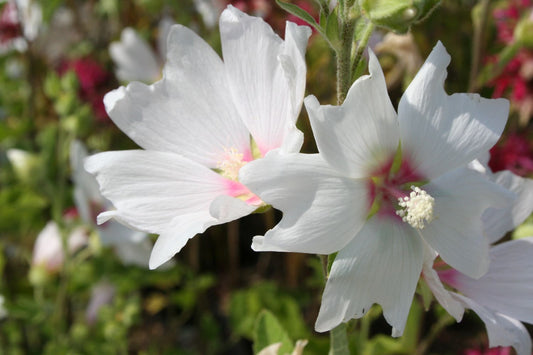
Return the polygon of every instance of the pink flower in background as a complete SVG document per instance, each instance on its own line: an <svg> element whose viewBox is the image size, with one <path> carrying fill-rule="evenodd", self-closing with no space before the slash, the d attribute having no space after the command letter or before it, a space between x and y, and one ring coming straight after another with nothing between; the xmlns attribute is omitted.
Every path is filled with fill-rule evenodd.
<svg viewBox="0 0 533 355"><path fill-rule="evenodd" d="M26 0L9 0L1 7L0 18L0 54L14 49L22 52L26 50L29 42L35 40L40 30L42 22L42 11L40 6L36 1Z"/></svg>
<svg viewBox="0 0 533 355"><path fill-rule="evenodd" d="M525 135L512 134L504 139L502 142L493 147L490 151L490 155L489 166L493 172L496 172L504 170L509 170L518 175L523 176L527 176L533 174L533 142Z"/></svg>
<svg viewBox="0 0 533 355"><path fill-rule="evenodd" d="M501 73L490 83L494 88L493 97L509 97L513 107L520 113L520 124L525 125L533 114L533 52L529 49L525 48L521 48L518 52L507 64ZM497 26L498 40L504 45L513 45L515 41L514 35L515 27L523 16L533 11L533 2L530 0L514 0L509 3L507 7L496 9L493 14ZM498 57L489 57L487 61L498 61Z"/></svg>
<svg viewBox="0 0 533 355"><path fill-rule="evenodd" d="M493 15L497 28L498 39L505 44L509 44L513 42L514 38L514 29L524 12L533 4L531 0L509 0L506 7L499 7L494 10Z"/></svg>
<svg viewBox="0 0 533 355"><path fill-rule="evenodd" d="M79 81L79 93L80 99L88 103L93 109L93 111L97 119L101 121L107 121L107 114L104 107L103 98L107 90L107 85L111 77L110 73L105 70L97 61L89 57L84 57L66 61L59 67L59 73L63 74L70 70L74 71Z"/></svg>
<svg viewBox="0 0 533 355"><path fill-rule="evenodd" d="M22 28L18 18L18 15L15 3L13 2L7 2L3 7L0 14L0 45L3 45L12 40L18 37L22 36Z"/></svg>

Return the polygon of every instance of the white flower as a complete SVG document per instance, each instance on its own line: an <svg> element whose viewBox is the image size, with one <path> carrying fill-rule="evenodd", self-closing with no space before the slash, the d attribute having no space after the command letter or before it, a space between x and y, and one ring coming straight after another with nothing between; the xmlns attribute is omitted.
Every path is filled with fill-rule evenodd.
<svg viewBox="0 0 533 355"><path fill-rule="evenodd" d="M350 319L362 317L375 302L382 306L385 319L393 326L393 336L401 335L422 267L424 245L429 244L452 266L473 277L481 277L488 269L488 244L481 227L481 213L489 206L505 206L511 194L488 180L481 174L466 168L466 164L491 147L498 139L504 127L509 106L506 100L490 100L467 94L446 95L443 86L450 57L439 42L401 99L397 115L388 97L383 73L374 54L370 52L369 75L362 77L353 84L342 106L320 106L315 96L306 97L305 103L320 153L314 155L270 153L262 160L248 164L240 171L240 180L263 200L284 212L280 224L262 236L255 237L252 247L259 251L285 251L327 254L338 252L326 285L315 329L324 332Z"/></svg>
<svg viewBox="0 0 533 355"><path fill-rule="evenodd" d="M97 320L99 310L104 306L111 303L115 295L116 291L115 286L107 281L101 281L93 286L91 292L91 296L85 313L86 319L89 324L95 324Z"/></svg>
<svg viewBox="0 0 533 355"><path fill-rule="evenodd" d="M0 294L0 321L8 316L8 312L5 307L5 300L4 296Z"/></svg>
<svg viewBox="0 0 533 355"><path fill-rule="evenodd" d="M530 237L493 246L490 250L490 263L488 272L479 279L473 279L438 261L435 265L436 270L432 269L436 253L429 252L423 267L423 276L439 303L460 322L465 308L469 308L476 312L486 325L490 347L501 346L513 346L519 355L531 354L531 337L520 321L533 323L533 237ZM483 215L483 225L485 233L489 238L490 242L494 242L504 236L507 232L521 224L533 212L533 180L519 177L508 171L499 172L493 175L490 171L485 171L492 180L515 193L517 197L510 207L501 209L488 208ZM458 291L458 293L449 291L442 283Z"/></svg>
<svg viewBox="0 0 533 355"><path fill-rule="evenodd" d="M38 235L33 248L32 259L32 266L41 266L49 272L56 272L61 268L64 262L64 253L60 231L56 223L51 220ZM87 232L82 228L76 228L68 237L67 243L69 252L73 253L87 244Z"/></svg>
<svg viewBox="0 0 533 355"><path fill-rule="evenodd" d="M218 0L194 0L193 2L197 12L201 15L203 21L206 26L211 29L215 27L219 14L223 11L222 1Z"/></svg>
<svg viewBox="0 0 533 355"><path fill-rule="evenodd" d="M70 157L72 172L72 177L74 184L74 200L78 211L83 221L89 225L95 227L100 237L102 244L106 246L112 246L124 264L132 264L144 267L147 267L150 253L152 246L147 234L139 231L133 231L117 222L111 221L98 226L96 224L96 218L99 212L112 208L112 204L100 194L96 179L83 168L83 162L88 155L86 148L80 141L76 140L72 142L70 149Z"/></svg>
<svg viewBox="0 0 533 355"><path fill-rule="evenodd" d="M161 77L161 67L166 55L166 43L170 29L174 22L168 18L164 18L159 22L158 35L158 53L154 53L149 44L132 28L125 28L122 32L120 41L111 43L109 50L110 55L116 66L116 75L118 79L126 82L133 81L154 82Z"/></svg>
<svg viewBox="0 0 533 355"><path fill-rule="evenodd" d="M139 230L159 234L150 259L150 267L155 268L168 260L184 246L188 239L214 225L237 219L253 211L263 203L236 179L238 171L244 164L277 148L293 152L300 150L303 139L301 132L296 129L295 123L301 107L305 83L305 68L304 51L310 32L309 28L288 23L284 41L279 38L263 20L249 16L229 5L220 18L221 43L224 61L200 38L192 31L180 25L173 26L169 36L167 61L162 80L149 86L135 82L107 94L104 100L109 115L119 128L144 149L102 153L88 158L85 165L87 170L96 175L103 195L110 200L117 209L100 214L99 223L112 218Z"/></svg>

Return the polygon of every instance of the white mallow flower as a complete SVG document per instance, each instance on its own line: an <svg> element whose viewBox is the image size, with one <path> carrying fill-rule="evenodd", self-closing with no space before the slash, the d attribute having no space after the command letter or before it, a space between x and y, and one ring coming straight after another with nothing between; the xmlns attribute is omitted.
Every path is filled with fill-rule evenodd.
<svg viewBox="0 0 533 355"><path fill-rule="evenodd" d="M128 27L122 31L120 41L114 42L110 44L109 51L111 58L115 64L116 68L116 75L119 80L128 82L133 81L154 82L161 77L161 68L166 56L166 43L171 26L175 23L170 19L165 17L160 22L158 27L157 54L153 51L148 43L133 29Z"/></svg>
<svg viewBox="0 0 533 355"><path fill-rule="evenodd" d="M263 236L255 236L252 247L258 251L284 251L326 254L337 252L325 289L315 329L320 332L327 331L352 318L362 317L375 302L382 306L385 319L393 326L393 336L402 334L422 266L424 245L429 244L451 265L474 278L480 278L488 269L488 243L482 232L481 215L488 206L504 206L510 202L512 194L479 173L467 168L466 164L496 143L505 125L509 106L508 101L503 99L491 100L470 94L447 95L443 87L450 56L439 41L401 99L396 113L388 96L383 73L374 54L370 52L369 65L370 75L361 77L353 84L342 106L321 106L313 95L304 99L320 154L280 154L271 151L264 159L249 163L240 170L240 181L264 201L283 211L283 217L279 224Z"/></svg>
<svg viewBox="0 0 533 355"><path fill-rule="evenodd" d="M237 179L239 169L252 160L262 157L270 150L279 148L287 152L298 152L303 141L303 135L295 126L303 98L306 71L304 53L310 29L288 22L284 41L261 19L246 15L230 5L221 15L220 26L223 60L194 32L180 25L173 26L169 35L167 61L163 73L163 79L150 86L135 82L107 94L104 100L108 114L120 129L144 149L101 153L86 159L85 168L96 176L102 193L117 208L99 215L100 224L111 218L142 231L159 234L150 259L150 267L154 269L179 252L189 239L211 226L224 223L248 215L264 203Z"/></svg>
<svg viewBox="0 0 533 355"><path fill-rule="evenodd" d="M501 346L513 346L519 355L531 354L531 338L521 322L533 323L533 237L513 241L505 242L490 248L490 265L487 273L479 279L473 279L439 261L433 262L438 255L428 249L422 275L438 301L457 321L461 321L465 308L473 309L486 325L490 347ZM533 180L519 177L508 171L493 174L487 171L488 176L495 182L515 193L517 197L509 207L501 209L488 208L483 215L483 229L490 242L495 242L524 221L533 212ZM449 291L450 288L458 292Z"/></svg>
<svg viewBox="0 0 533 355"><path fill-rule="evenodd" d="M103 245L113 247L118 256L124 264L132 264L144 267L148 267L148 262L152 245L146 233L132 230L115 221L109 221L101 225L96 225L96 218L99 213L108 209L112 208L112 204L104 197L100 193L96 179L84 169L83 163L88 154L86 147L79 141L76 140L72 142L70 149L70 161L72 172L72 179L74 183L74 200L79 214L82 220L89 225L95 227Z"/></svg>

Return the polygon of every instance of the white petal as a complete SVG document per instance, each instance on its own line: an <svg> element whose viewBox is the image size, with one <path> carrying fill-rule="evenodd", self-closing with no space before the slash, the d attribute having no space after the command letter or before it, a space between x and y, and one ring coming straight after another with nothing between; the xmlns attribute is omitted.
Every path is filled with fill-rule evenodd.
<svg viewBox="0 0 533 355"><path fill-rule="evenodd" d="M136 31L130 28L125 28L122 32L120 42L112 42L109 48L110 55L116 66L117 76L120 80L127 81L134 81L136 80L148 82L152 82L158 79L160 75L160 67L152 49L149 47L148 43L137 34Z"/></svg>
<svg viewBox="0 0 533 355"><path fill-rule="evenodd" d="M426 283L441 306L451 315L455 318L457 322L461 322L464 312L464 307L452 295L452 293L445 289L437 273L433 268L433 262L435 258L434 253L432 257L427 258L427 251L425 254L422 275Z"/></svg>
<svg viewBox="0 0 533 355"><path fill-rule="evenodd" d="M139 243L147 238L148 235L144 232L133 230L115 221L109 221L105 223L98 226L97 229L101 241L103 245L119 245L129 243Z"/></svg>
<svg viewBox="0 0 533 355"><path fill-rule="evenodd" d="M490 208L486 210L482 217L484 225L484 230L489 239L489 243L494 243L505 235L509 231L519 226L533 211L533 180L521 177L514 174L509 171L504 171L494 174L494 182L508 189L516 194L516 198L510 207L500 209Z"/></svg>
<svg viewBox="0 0 533 355"><path fill-rule="evenodd" d="M112 216L119 221L140 230L150 233L161 233L167 231L170 224L177 216L184 216L201 213L210 220L209 207L211 203L217 196L226 194L228 181L209 169L173 153L168 153L138 150L140 151L122 151L101 153L90 157L86 160L85 168L97 177L102 194L110 200L116 208Z"/></svg>
<svg viewBox="0 0 533 355"><path fill-rule="evenodd" d="M517 355L530 355L532 347L530 335L525 327L517 320L502 314L500 314L480 305L468 298L456 294L455 296L478 315L485 324L489 340L489 347L506 346L512 346L516 349Z"/></svg>
<svg viewBox="0 0 533 355"><path fill-rule="evenodd" d="M145 239L141 242L135 243L133 242L123 243L119 245L115 246L114 250L117 255L124 265L135 265L144 268L148 268L148 264L150 256L152 249L152 244L149 239Z"/></svg>
<svg viewBox="0 0 533 355"><path fill-rule="evenodd" d="M338 176L318 155L290 154L281 154L277 151L271 151L265 158L256 160L245 165L240 172L240 181L267 203L283 212L283 217L277 226L267 232L264 237L256 237L252 246L253 250L270 251L287 251L326 254L338 251L353 238L362 226L368 213L369 199L367 195L366 182Z"/></svg>
<svg viewBox="0 0 533 355"><path fill-rule="evenodd" d="M504 99L485 99L476 94L455 94L448 96L444 90L444 81L447 75L446 68L451 60L442 43L438 42L423 66L409 86L399 103L398 114L402 146L402 150L409 155L415 168L420 169L429 178L437 177L445 172L466 164L491 148L498 140L505 126L509 108L509 102Z"/></svg>
<svg viewBox="0 0 533 355"><path fill-rule="evenodd" d="M503 243L491 248L490 253L490 261L489 271L477 281L459 273L454 280L454 286L461 292L478 303L498 312L529 323L533 323L533 237Z"/></svg>
<svg viewBox="0 0 533 355"><path fill-rule="evenodd" d="M263 155L270 150L282 146L288 131L293 130L303 98L306 71L303 50L310 34L309 28L305 26L297 27L290 24L287 29L286 42L279 38L261 18L249 16L229 5L220 18L220 27L223 56L228 78L230 91L241 115Z"/></svg>
<svg viewBox="0 0 533 355"><path fill-rule="evenodd" d="M160 266L169 260L184 247L188 240L192 238L197 234L202 233L210 226L218 224L217 220L209 215L209 211L200 211L195 213L190 213L186 215L177 217L172 220L165 231L161 232L154 245L149 261L149 268L154 269Z"/></svg>
<svg viewBox="0 0 533 355"><path fill-rule="evenodd" d="M158 31L157 46L159 54L159 59L164 60L167 56L167 46L169 34L172 27L175 23L170 16L164 16L159 22L158 27Z"/></svg>
<svg viewBox="0 0 533 355"><path fill-rule="evenodd" d="M251 213L258 207L256 206L250 205L243 201L233 197L226 195L221 195L214 199L210 206L210 210L209 211L212 216L217 219L219 224L225 223L231 221L238 219Z"/></svg>
<svg viewBox="0 0 533 355"><path fill-rule="evenodd" d="M384 163L384 160L392 158L397 147L399 138L398 125L395 112L387 92L384 76L378 61L374 54L370 52L369 70L371 75L361 77L353 84L348 93L345 102L340 106L320 105L314 96L307 97L304 102L307 109L318 149L328 163L333 167L352 177L365 177L377 164Z"/></svg>
<svg viewBox="0 0 533 355"><path fill-rule="evenodd" d="M84 169L84 161L88 154L87 150L83 143L75 139L71 144L70 149L70 163L72 171L72 177L74 184L74 200L78 211L83 221L94 226L95 222L93 212L94 204L97 204L103 208L104 208L110 204L100 193L98 184L95 178Z"/></svg>
<svg viewBox="0 0 533 355"><path fill-rule="evenodd" d="M384 316L388 323L394 327L396 336L400 336L403 332L416 287L422 267L423 257L423 243L414 231L399 223L380 220L376 217L370 219L356 237L338 253L332 267L322 299L322 304L315 327L317 331L322 332L330 330L342 322L362 317L375 302L382 306Z"/></svg>
<svg viewBox="0 0 533 355"><path fill-rule="evenodd" d="M279 351L283 344L282 342L277 342L279 343L274 343L262 349L257 355L278 355L279 353Z"/></svg>
<svg viewBox="0 0 533 355"><path fill-rule="evenodd" d="M225 150L233 148L241 152L246 157L251 158L249 133L237 112L228 90L223 64L219 57L203 40L190 30L180 25L174 25L168 37L168 57L163 80L150 86L135 82L129 84L127 88L122 87L107 94L104 101L108 113L117 126L144 149L175 152L214 169L225 156Z"/></svg>
<svg viewBox="0 0 533 355"><path fill-rule="evenodd" d="M60 268L63 263L64 255L60 231L56 223L50 220L37 237L33 248L32 259L32 265L41 265L50 271L54 271Z"/></svg>
<svg viewBox="0 0 533 355"><path fill-rule="evenodd" d="M426 226L420 233L429 245L437 251L446 263L461 272L475 278L481 277L488 270L488 242L483 233L481 216L485 209L491 206L504 207L512 201L512 194L500 186L488 180L484 175L467 168L460 168L452 171L436 179L423 188L435 199L434 213L435 219Z"/></svg>

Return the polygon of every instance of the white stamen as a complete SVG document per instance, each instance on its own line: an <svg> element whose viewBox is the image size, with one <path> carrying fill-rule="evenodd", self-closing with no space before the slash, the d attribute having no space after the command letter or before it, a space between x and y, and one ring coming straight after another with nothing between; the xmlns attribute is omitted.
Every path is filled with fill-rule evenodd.
<svg viewBox="0 0 533 355"><path fill-rule="evenodd" d="M221 171L220 174L225 177L232 180L237 181L240 168L248 162L243 161L243 154L238 151L237 149L233 148L228 149L224 148L226 154L226 158L222 161L218 162L217 167Z"/></svg>
<svg viewBox="0 0 533 355"><path fill-rule="evenodd" d="M408 197L398 198L398 205L404 209L396 211L396 214L401 217L403 221L408 223L413 227L419 229L423 229L427 223L431 222L434 218L433 212L434 208L434 198L430 196L427 192L419 188L420 187L411 186L412 191Z"/></svg>

